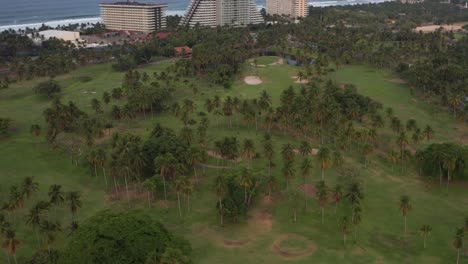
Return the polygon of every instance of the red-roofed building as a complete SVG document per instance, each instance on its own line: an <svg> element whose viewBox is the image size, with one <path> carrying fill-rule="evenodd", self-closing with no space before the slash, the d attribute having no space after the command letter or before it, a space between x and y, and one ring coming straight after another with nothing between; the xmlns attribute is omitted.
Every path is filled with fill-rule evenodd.
<svg viewBox="0 0 468 264"><path fill-rule="evenodd" d="M156 35L157 38L161 40L165 40L169 38L170 34L171 33L165 32L158 32Z"/></svg>
<svg viewBox="0 0 468 264"><path fill-rule="evenodd" d="M176 56L182 58L191 58L192 56L192 49L190 47L186 46L182 46L180 47L176 47L174 48Z"/></svg>

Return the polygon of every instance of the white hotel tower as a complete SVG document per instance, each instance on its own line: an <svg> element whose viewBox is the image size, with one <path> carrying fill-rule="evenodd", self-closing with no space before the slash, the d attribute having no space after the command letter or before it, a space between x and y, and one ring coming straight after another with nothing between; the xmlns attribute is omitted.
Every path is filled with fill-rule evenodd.
<svg viewBox="0 0 468 264"><path fill-rule="evenodd" d="M220 25L241 26L245 26L249 24L256 24L263 23L263 19L260 14L255 5L255 0L191 0L185 16L180 23L184 25L194 26L198 24L202 26L214 27Z"/></svg>

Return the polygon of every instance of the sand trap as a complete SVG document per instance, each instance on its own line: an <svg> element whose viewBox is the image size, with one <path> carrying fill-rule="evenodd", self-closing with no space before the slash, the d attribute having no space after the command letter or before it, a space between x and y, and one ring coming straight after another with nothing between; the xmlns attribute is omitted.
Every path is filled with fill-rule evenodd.
<svg viewBox="0 0 468 264"><path fill-rule="evenodd" d="M300 235L293 234L290 234L282 236L275 240L272 247L275 254L282 257L287 258L299 258L309 256L313 254L316 250L316 244L311 241L305 237ZM305 245L305 247L304 248L300 248L294 249L295 248L285 249L281 247L281 242L286 241L288 240L300 240L304 241Z"/></svg>
<svg viewBox="0 0 468 264"><path fill-rule="evenodd" d="M309 154L310 155L315 155L313 156L317 155L317 154L319 151L319 149L317 149L313 148ZM293 152L296 154L300 154L300 150L296 148L292 150L294 151Z"/></svg>
<svg viewBox="0 0 468 264"><path fill-rule="evenodd" d="M256 65L253 63L251 63L251 66L258 67L266 67L267 65L262 64L258 64Z"/></svg>
<svg viewBox="0 0 468 264"><path fill-rule="evenodd" d="M291 78L295 80L295 83L300 84L306 84L310 82L306 79L299 80L299 77L297 76L291 76Z"/></svg>
<svg viewBox="0 0 468 264"><path fill-rule="evenodd" d="M224 159L224 158L216 153L216 151L211 150L207 150L207 154L212 157L219 159ZM242 160L240 157L235 160L230 160L228 161L235 162L237 163L242 161Z"/></svg>
<svg viewBox="0 0 468 264"><path fill-rule="evenodd" d="M459 22L461 23L456 23L452 25L446 25L448 24L440 25L430 25L417 27L416 29L413 29L418 32L421 31L424 33L433 32L439 29L440 28L442 28L443 31L455 31L463 29L461 28L468 22Z"/></svg>
<svg viewBox="0 0 468 264"><path fill-rule="evenodd" d="M275 62L268 65L283 65L284 64L284 60L285 59L281 58L279 59Z"/></svg>
<svg viewBox="0 0 468 264"><path fill-rule="evenodd" d="M244 79L245 83L249 85L258 85L264 82L259 78L261 77L255 76L246 76Z"/></svg>

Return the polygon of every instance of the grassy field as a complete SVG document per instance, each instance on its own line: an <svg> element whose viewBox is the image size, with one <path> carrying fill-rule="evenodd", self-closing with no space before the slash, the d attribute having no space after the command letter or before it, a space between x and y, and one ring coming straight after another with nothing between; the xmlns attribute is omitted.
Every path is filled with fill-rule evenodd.
<svg viewBox="0 0 468 264"><path fill-rule="evenodd" d="M145 201L134 201L133 206L144 208L151 215L165 224L170 230L189 239L194 249L195 263L282 263L292 260L297 263L453 263L457 254L451 245L455 228L460 226L468 211L467 185L455 183L448 193L437 184L420 179L413 170L403 175L392 171L391 166L385 163L379 154L375 155L370 166L365 169L361 158L354 152L346 156L346 163L360 173L359 178L364 187L363 220L360 226L356 243L351 233L347 246L343 245L338 221L349 209L344 202L335 212L333 204L325 208L325 224L320 224L320 211L315 200L310 198L308 211L300 210L297 223L293 222L290 207L283 192L276 192L271 201L260 195L255 202L248 219L238 224L230 224L219 228L212 183L214 177L223 171L207 170L207 175L201 179L194 193L190 211L184 210L183 218L179 218L174 193L168 208L158 205L148 209ZM21 242L18 251L19 261L24 260L37 250L38 244L30 227L25 227L24 221L27 210L33 203L41 199L47 199L47 189L51 183L61 184L66 191L77 190L82 192L83 206L78 215L78 222L105 208L126 208L126 202L106 202L106 193L101 177L95 178L89 169L73 166L65 149L53 150L44 140L43 136L35 137L29 133L29 126L35 122L44 127L42 111L51 103L34 95L32 88L39 80L14 84L10 89L0 91L0 116L13 118L14 131L10 138L0 140L0 200L7 198L9 186L20 182L25 176L33 176L40 184L40 191L16 216L17 235ZM403 120L415 118L421 126L429 123L436 132L436 141L456 140L466 128L454 123L450 115L432 108L423 102L411 96L407 87L387 72L363 66L346 66L330 76L335 82L356 84L359 92L394 109L396 115ZM286 65L269 65L265 67L253 67L246 65L231 89L209 87L201 80L198 95L193 95L190 90L181 87L176 90L176 99L189 98L197 103L198 110L202 112L204 99L218 95L222 98L229 95L244 98L257 97L264 89L272 96L274 105L278 103L281 91L291 85L300 88L291 77L297 75L299 68ZM122 74L114 72L107 64L87 67L57 78L64 87L62 101L72 100L82 109L91 113L90 101L94 97L101 99L102 93L120 85ZM207 136L211 142L225 136L236 136L241 140L245 138L254 139L259 152L262 132L243 126L230 129L228 120L221 117L219 127L213 119ZM118 131L135 133L145 138L156 121L175 130L183 125L170 114L160 114L153 120L140 118L116 125ZM409 213L408 222L409 237L406 244L402 242L403 220L398 208L398 198L404 194L410 195L414 209ZM299 141L287 135L274 134L277 164L282 164L279 153L282 145L287 142L298 145ZM422 224L432 225L433 231L424 250L418 231ZM332 186L342 179L338 169L332 167L326 174L327 185ZM139 69L149 73L158 72L167 68L171 61ZM264 82L253 87L244 83L243 76L258 75ZM69 222L70 213L63 208L58 210L57 217L65 225ZM278 177L280 191L285 187L279 166L273 173ZM320 177L319 168L315 165L310 182L317 182ZM274 57L259 58L258 64L268 64L278 59ZM266 161L262 159L254 162L255 168L265 168ZM64 234L53 246L60 248L66 239ZM292 184L297 189L302 183L301 177L297 176ZM88 82L77 81L80 76L89 76L93 79ZM394 140L389 138L389 133L386 129L382 135L382 140ZM277 247L294 254L288 255L278 251ZM0 263L6 263L4 253L0 257ZM112 104L103 108L108 113Z"/></svg>

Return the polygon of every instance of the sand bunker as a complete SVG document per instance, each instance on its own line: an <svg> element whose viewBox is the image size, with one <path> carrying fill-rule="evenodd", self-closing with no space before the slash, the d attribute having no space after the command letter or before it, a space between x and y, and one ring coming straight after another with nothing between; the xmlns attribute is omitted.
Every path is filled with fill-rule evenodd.
<svg viewBox="0 0 468 264"><path fill-rule="evenodd" d="M291 79L292 77L295 81L295 83L300 84L305 84L309 83L308 79L305 78L301 79L297 76L292 76Z"/></svg>
<svg viewBox="0 0 468 264"><path fill-rule="evenodd" d="M279 237L277 240L275 240L272 246L273 250L275 254L285 258L297 258L309 256L313 254L316 250L316 244L311 241L305 237L300 235L293 234L290 234ZM283 242L284 243L292 244L288 248L282 247ZM301 246L295 245L290 242L300 242Z"/></svg>
<svg viewBox="0 0 468 264"><path fill-rule="evenodd" d="M285 59L281 58L279 59L275 62L268 65L280 65L284 64L284 60Z"/></svg>
<svg viewBox="0 0 468 264"><path fill-rule="evenodd" d="M317 149L313 148L309 154L310 155L317 155L317 154L319 151L319 149ZM297 154L300 154L300 150L298 149L293 149L293 152Z"/></svg>
<svg viewBox="0 0 468 264"><path fill-rule="evenodd" d="M417 28L414 30L418 32L421 31L424 33L433 32L439 29L440 28L442 28L443 31L457 31L462 29L463 25L467 23L468 22L459 22L461 23L456 23L452 25L446 25L448 24L440 25L430 25L417 27Z"/></svg>
<svg viewBox="0 0 468 264"><path fill-rule="evenodd" d="M262 83L263 81L259 78L261 77L255 76L246 76L244 79L245 83L249 85L258 85Z"/></svg>

